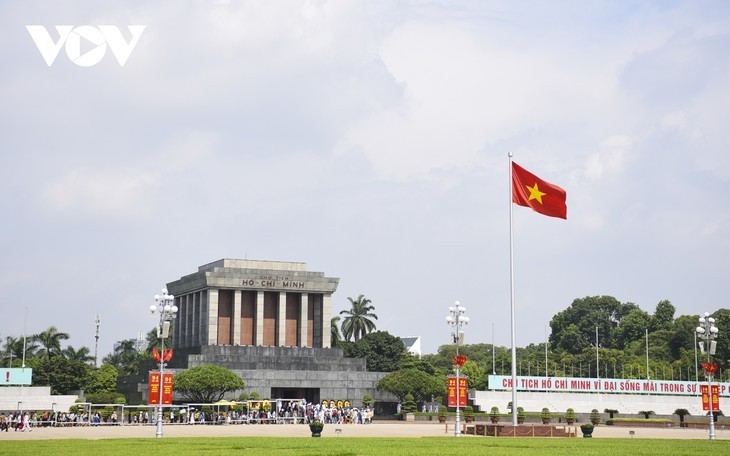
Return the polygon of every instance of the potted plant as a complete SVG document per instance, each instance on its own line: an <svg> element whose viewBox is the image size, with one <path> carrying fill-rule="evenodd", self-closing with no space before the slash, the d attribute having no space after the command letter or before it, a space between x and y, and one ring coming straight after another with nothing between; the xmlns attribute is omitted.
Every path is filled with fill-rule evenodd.
<svg viewBox="0 0 730 456"><path fill-rule="evenodd" d="M525 419L525 415L524 408L518 406L517 411L517 421L518 425L520 424L524 424Z"/></svg>
<svg viewBox="0 0 730 456"><path fill-rule="evenodd" d="M324 425L323 421L315 420L311 422L310 421L309 427L311 432L311 436L314 437L321 437L321 433L323 429Z"/></svg>
<svg viewBox="0 0 730 456"><path fill-rule="evenodd" d="M439 415L438 417L439 423L445 423L447 418L447 414L448 408L444 405L439 405L438 411Z"/></svg>
<svg viewBox="0 0 730 456"><path fill-rule="evenodd" d="M649 419L650 415L654 414L655 412L651 410L643 410L638 412L639 414L643 414L645 418L645 419Z"/></svg>
<svg viewBox="0 0 730 456"><path fill-rule="evenodd" d="M566 422L569 426L574 424L576 419L576 416L575 412L573 408L568 408L566 412L565 417Z"/></svg>
<svg viewBox="0 0 730 456"><path fill-rule="evenodd" d="M685 423L684 418L685 416L690 415L690 412L686 409L681 408L674 411L674 414L678 415L680 419L680 427L687 427L687 423Z"/></svg>
<svg viewBox="0 0 730 456"><path fill-rule="evenodd" d="M490 409L490 413L489 415L491 423L496 424L499 422L499 411L498 407L494 406Z"/></svg>
<svg viewBox="0 0 730 456"><path fill-rule="evenodd" d="M592 409L590 415L590 420L591 422L594 426L599 424L600 420L600 415L598 410L596 409Z"/></svg>
<svg viewBox="0 0 730 456"><path fill-rule="evenodd" d="M591 438L594 429L594 425L590 423L585 423L580 426L582 433L584 438Z"/></svg>
<svg viewBox="0 0 730 456"><path fill-rule="evenodd" d="M541 416L542 424L546 425L550 423L551 416L550 411L546 406L545 408L543 408L541 412Z"/></svg>
<svg viewBox="0 0 730 456"><path fill-rule="evenodd" d="M619 413L618 410L614 409L610 409L606 408L605 410L604 408L604 413L608 413L609 415L609 419L613 419L614 418L614 414L618 414Z"/></svg>
<svg viewBox="0 0 730 456"><path fill-rule="evenodd" d="M375 401L372 395L368 393L365 393L363 397L362 402L364 407L368 407L372 408L374 405Z"/></svg>
<svg viewBox="0 0 730 456"><path fill-rule="evenodd" d="M415 421L415 414L414 414L417 410L416 401L415 403L414 397L411 393L407 393L404 398L401 411L401 415L400 419L407 421Z"/></svg>
<svg viewBox="0 0 730 456"><path fill-rule="evenodd" d="M467 406L465 407L464 408L464 414L465 420L468 424L469 423L473 422L474 419L473 408L472 406Z"/></svg>

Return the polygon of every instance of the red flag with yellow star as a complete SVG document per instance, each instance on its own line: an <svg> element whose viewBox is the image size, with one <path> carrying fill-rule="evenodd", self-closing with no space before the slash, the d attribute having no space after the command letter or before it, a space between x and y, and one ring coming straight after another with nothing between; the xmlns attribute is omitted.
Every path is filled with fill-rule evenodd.
<svg viewBox="0 0 730 456"><path fill-rule="evenodd" d="M544 215L567 219L566 192L561 187L547 182L539 178L513 162L512 163L512 188L513 202L519 205L532 208L535 211Z"/></svg>

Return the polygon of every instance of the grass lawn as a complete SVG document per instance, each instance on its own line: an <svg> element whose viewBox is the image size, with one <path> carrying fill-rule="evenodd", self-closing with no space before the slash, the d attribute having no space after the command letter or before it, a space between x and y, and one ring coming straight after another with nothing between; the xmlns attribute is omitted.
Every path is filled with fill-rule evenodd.
<svg viewBox="0 0 730 456"><path fill-rule="evenodd" d="M593 439L573 438L569 439L485 438L464 437L457 439L452 437L436 438L301 438L232 437L224 438L107 439L99 440L68 440L64 439L21 441L3 441L0 445L0 454L5 455L115 455L158 455L172 456L192 454L197 456L206 455L229 454L254 451L259 454L309 456L404 455L443 455L452 454L485 455L538 455L615 456L629 454L633 456L650 455L676 456L706 454L713 455L730 454L730 441L639 439Z"/></svg>

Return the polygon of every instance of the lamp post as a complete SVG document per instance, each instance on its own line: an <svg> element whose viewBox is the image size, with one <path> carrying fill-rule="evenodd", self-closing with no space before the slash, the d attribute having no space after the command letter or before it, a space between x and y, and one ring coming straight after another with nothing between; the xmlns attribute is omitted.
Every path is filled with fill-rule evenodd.
<svg viewBox="0 0 730 456"><path fill-rule="evenodd" d="M708 397L710 422L709 423L709 439L714 441L716 437L714 425L714 419L712 399L712 383L714 368L711 364L711 355L715 354L716 346L716 340L719 330L714 324L715 319L709 316L710 314L705 312L704 316L699 318L699 325L696 329L697 336L700 340L699 345L702 354L707 354L707 362L706 373L708 385Z"/></svg>
<svg viewBox="0 0 730 456"><path fill-rule="evenodd" d="M165 353L164 347L165 345L165 340L169 335L171 322L176 316L178 308L174 303L174 296L169 294L166 288L162 288L162 295L155 295L155 304L151 305L149 309L152 314L159 313L159 324L157 328L158 337L160 338L161 348L159 367L160 384L159 391L159 398L157 414L156 433L156 438L162 438L163 434L163 411L162 407L163 397Z"/></svg>
<svg viewBox="0 0 730 456"><path fill-rule="evenodd" d="M98 367L98 347L99 335L100 319L100 315L97 314L95 318L96 329L95 336L95 340L94 361L94 368Z"/></svg>
<svg viewBox="0 0 730 456"><path fill-rule="evenodd" d="M459 305L459 301L455 301L455 305L449 307L449 314L446 318L447 324L453 328L452 336L456 347L456 356L459 357L459 347L462 341L460 329L467 325L470 319L465 314L465 308ZM460 371L460 367L459 363L455 363L456 381L456 406L455 429L455 437L460 437L461 433L460 424L460 386L459 381Z"/></svg>
<svg viewBox="0 0 730 456"><path fill-rule="evenodd" d="M601 370L598 366L598 326L596 326L596 378L601 378Z"/></svg>

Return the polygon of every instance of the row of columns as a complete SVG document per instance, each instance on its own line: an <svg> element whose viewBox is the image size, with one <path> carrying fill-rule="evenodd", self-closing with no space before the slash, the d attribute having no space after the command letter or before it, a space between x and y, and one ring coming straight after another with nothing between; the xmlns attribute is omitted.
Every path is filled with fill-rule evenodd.
<svg viewBox="0 0 730 456"><path fill-rule="evenodd" d="M232 312L230 316L232 328L219 327L221 312L219 305L220 294L218 289L211 288L176 297L176 303L180 309L174 329L173 347L177 348L204 345L219 345L219 331L232 331L231 345L241 345L242 337L242 290L232 290L233 294ZM331 315L331 294L321 293L303 293L279 292L275 318L275 332L278 336L272 345L280 346L293 345L287 342L287 295L298 301L297 338L297 345L302 347L314 345L329 348L331 344L329 326ZM255 289L256 295L254 316L255 328L251 328L255 335L254 345L261 346L265 345L264 334L265 319L264 310L265 295L270 292ZM310 295L312 303L311 328L309 324ZM321 297L321 306L317 304Z"/></svg>

